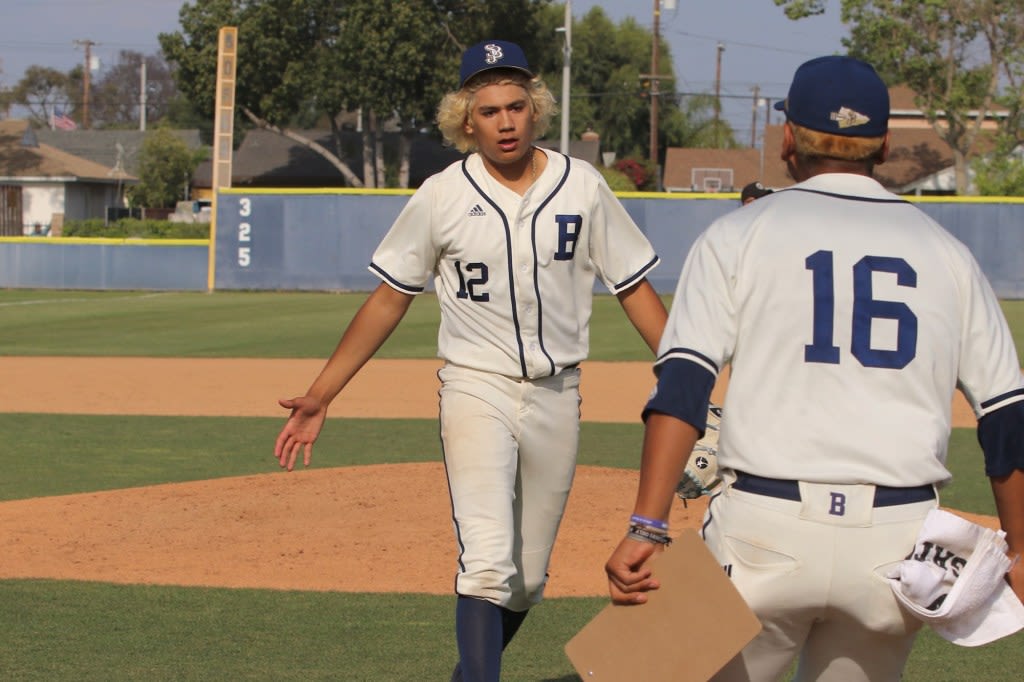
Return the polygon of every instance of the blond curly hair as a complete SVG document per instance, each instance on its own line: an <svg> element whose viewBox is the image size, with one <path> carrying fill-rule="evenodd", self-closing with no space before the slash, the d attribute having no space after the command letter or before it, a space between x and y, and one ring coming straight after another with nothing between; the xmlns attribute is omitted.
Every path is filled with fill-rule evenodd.
<svg viewBox="0 0 1024 682"><path fill-rule="evenodd" d="M886 139L884 135L879 137L852 137L836 135L817 131L789 122L788 123L793 130L796 154L800 157L809 158L825 158L856 162L877 161Z"/></svg>
<svg viewBox="0 0 1024 682"><path fill-rule="evenodd" d="M553 95L544 82L537 77L530 77L523 73L511 70L494 69L477 75L459 90L450 92L443 97L438 109L436 120L446 143L453 146L461 152L475 151L477 147L474 137L466 133L465 128L477 92L484 87L496 84L503 85L507 84L520 85L528 94L533 115L535 139L539 139L547 132L552 118L557 112L557 106Z"/></svg>

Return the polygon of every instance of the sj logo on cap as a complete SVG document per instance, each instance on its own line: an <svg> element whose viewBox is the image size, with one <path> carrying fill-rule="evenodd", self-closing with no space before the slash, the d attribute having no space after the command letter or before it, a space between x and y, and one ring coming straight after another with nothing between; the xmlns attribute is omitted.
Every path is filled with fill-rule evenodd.
<svg viewBox="0 0 1024 682"><path fill-rule="evenodd" d="M484 48L487 53L484 61L488 64L494 64L504 57L501 47L494 44L487 44Z"/></svg>
<svg viewBox="0 0 1024 682"><path fill-rule="evenodd" d="M844 106L837 112L831 112L830 117L831 120L837 122L839 128L847 128L864 125L870 122L870 118L865 115Z"/></svg>

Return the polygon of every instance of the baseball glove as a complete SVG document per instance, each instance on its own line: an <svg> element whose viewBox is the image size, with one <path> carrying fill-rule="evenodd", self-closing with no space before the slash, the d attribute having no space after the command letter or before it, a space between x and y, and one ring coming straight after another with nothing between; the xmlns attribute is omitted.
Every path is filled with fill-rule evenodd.
<svg viewBox="0 0 1024 682"><path fill-rule="evenodd" d="M677 495L683 500L696 499L711 492L721 481L718 470L717 455L719 432L722 415L722 408L711 404L707 416L707 424L704 436L695 444L676 490Z"/></svg>

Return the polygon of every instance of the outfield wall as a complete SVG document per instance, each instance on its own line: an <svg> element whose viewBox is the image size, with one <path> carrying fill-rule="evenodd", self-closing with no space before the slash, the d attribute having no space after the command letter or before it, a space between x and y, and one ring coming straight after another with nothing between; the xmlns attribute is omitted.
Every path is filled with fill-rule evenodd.
<svg viewBox="0 0 1024 682"><path fill-rule="evenodd" d="M0 239L0 287L15 288L109 290L207 290L209 240L145 240L32 237Z"/></svg>
<svg viewBox="0 0 1024 682"><path fill-rule="evenodd" d="M367 291L379 282L366 268L373 250L408 199L410 192L399 190L230 190L219 192L216 203L215 257L211 261L205 241L72 240L51 238L0 238L0 286L11 288L183 290L254 290ZM1024 199L984 200L918 199L920 208L934 217L972 250L1000 298L1024 299ZM629 193L619 195L628 212L646 233L664 262L652 273L651 281L659 292L671 293L686 253L698 235L711 221L738 206L736 195L697 195Z"/></svg>

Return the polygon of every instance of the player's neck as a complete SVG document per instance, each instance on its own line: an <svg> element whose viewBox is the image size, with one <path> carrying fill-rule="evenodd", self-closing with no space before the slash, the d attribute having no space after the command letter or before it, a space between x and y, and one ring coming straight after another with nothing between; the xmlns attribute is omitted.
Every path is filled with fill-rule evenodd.
<svg viewBox="0 0 1024 682"><path fill-rule="evenodd" d="M795 165L795 168L791 168L791 174L799 183L813 176L830 173L842 173L863 175L869 177L873 176L874 164L871 160L853 161L825 158L800 158Z"/></svg>
<svg viewBox="0 0 1024 682"><path fill-rule="evenodd" d="M508 164L496 164L481 153L485 170L501 184L520 195L524 195L534 182L546 164L546 156L535 147L531 146L529 151L516 162Z"/></svg>

